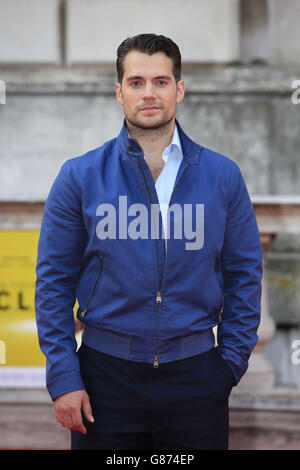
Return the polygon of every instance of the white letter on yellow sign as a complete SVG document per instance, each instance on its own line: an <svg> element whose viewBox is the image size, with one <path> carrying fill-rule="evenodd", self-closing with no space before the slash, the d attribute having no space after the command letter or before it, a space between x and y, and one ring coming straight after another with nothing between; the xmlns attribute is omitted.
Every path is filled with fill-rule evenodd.
<svg viewBox="0 0 300 470"><path fill-rule="evenodd" d="M0 341L0 364L6 364L6 346L4 341Z"/></svg>

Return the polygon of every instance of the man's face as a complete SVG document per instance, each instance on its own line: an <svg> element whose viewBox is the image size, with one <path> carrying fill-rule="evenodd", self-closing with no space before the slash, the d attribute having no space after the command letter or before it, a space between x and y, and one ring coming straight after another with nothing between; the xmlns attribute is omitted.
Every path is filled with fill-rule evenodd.
<svg viewBox="0 0 300 470"><path fill-rule="evenodd" d="M152 56L135 50L128 53L124 61L124 72L122 84L116 83L116 95L118 101L123 107L126 119L132 124L139 128L146 129L152 129L159 128L171 121L175 118L176 104L180 103L184 96L184 84L182 80L176 83L173 73L173 61L162 52L154 53Z"/></svg>

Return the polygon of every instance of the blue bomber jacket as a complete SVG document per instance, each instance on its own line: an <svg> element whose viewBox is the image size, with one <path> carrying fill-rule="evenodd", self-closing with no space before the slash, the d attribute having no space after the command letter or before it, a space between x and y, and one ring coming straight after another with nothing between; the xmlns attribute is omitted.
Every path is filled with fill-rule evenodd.
<svg viewBox="0 0 300 470"><path fill-rule="evenodd" d="M237 384L247 369L249 356L257 341L257 329L260 321L262 266L261 244L256 220L251 201L239 167L232 159L196 144L185 134L177 122L183 154L169 205L169 229L166 248L158 199L153 179L138 142L127 135L125 121L119 136L81 156L69 159L63 164L46 200L39 239L36 272L35 308L40 346L47 359L46 364L47 387L52 399L65 393L84 388L76 352L77 344L74 333L74 305L78 305L76 315L83 323L82 342L102 352L128 360L151 363L156 367L162 363L187 358L205 351L215 345L213 327L217 326L217 341L220 354L231 368Z"/></svg>

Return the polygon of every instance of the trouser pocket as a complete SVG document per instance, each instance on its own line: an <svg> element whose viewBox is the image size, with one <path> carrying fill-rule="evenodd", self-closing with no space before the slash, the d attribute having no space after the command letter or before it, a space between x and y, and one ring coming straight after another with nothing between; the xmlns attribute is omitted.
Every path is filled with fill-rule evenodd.
<svg viewBox="0 0 300 470"><path fill-rule="evenodd" d="M224 358L222 356L217 346L214 349L216 364L216 373L218 377L226 386L229 390L229 394L235 382L235 378L233 372L231 368Z"/></svg>

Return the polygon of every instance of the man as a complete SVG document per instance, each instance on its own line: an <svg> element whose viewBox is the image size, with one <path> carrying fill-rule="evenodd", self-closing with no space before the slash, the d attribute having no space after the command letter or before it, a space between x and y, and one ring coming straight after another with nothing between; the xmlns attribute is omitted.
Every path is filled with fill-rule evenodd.
<svg viewBox="0 0 300 470"><path fill-rule="evenodd" d="M116 97L124 110L125 120L119 136L82 156L70 159L63 164L46 201L39 242L36 290L36 314L41 347L47 358L47 387L53 400L58 422L72 431L72 449L228 449L228 398L232 388L246 371L250 354L257 340L256 332L259 324L262 268L260 240L253 208L239 167L229 158L202 147L188 138L175 118L176 106L184 99L184 83L181 79L181 56L177 45L170 39L152 34L143 34L126 40L118 47ZM73 309L76 298L78 302L77 316L84 326L81 348L76 352ZM212 328L217 325L217 348Z"/></svg>

